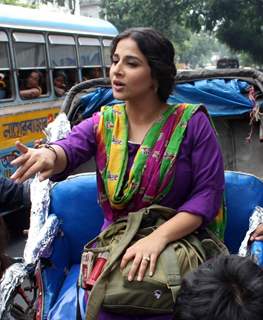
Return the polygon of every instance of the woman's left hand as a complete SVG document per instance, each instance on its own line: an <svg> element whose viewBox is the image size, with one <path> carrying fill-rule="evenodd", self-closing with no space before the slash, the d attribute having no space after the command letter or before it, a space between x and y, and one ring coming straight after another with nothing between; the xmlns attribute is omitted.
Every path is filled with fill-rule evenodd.
<svg viewBox="0 0 263 320"><path fill-rule="evenodd" d="M135 277L137 273L137 281L142 281L144 277L146 271L149 266L149 275L152 276L155 270L157 260L160 254L164 249L166 247L167 243L164 238L161 237L153 232L148 236L144 238L139 240L134 244L127 249L122 259L120 266L121 270L126 266L129 261L133 259L132 265L128 275L128 280L132 281Z"/></svg>

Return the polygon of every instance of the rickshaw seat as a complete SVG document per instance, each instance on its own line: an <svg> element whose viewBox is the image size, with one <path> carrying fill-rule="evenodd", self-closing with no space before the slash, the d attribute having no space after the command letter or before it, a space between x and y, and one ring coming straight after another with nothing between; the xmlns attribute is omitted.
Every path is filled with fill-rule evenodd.
<svg viewBox="0 0 263 320"><path fill-rule="evenodd" d="M67 179L56 184L51 191L51 199L50 212L55 213L62 222L62 227L64 235L68 242L69 249L71 253L70 258L71 264L79 263L81 254L84 246L87 242L87 240L96 236L101 228L103 221L103 215L97 200L97 194L96 173L86 173L70 177Z"/></svg>
<svg viewBox="0 0 263 320"><path fill-rule="evenodd" d="M97 201L97 194L96 173L86 173L72 176L63 181L56 183L51 190L50 195L50 208L49 213L56 214L61 222L61 229L53 244L53 251L50 259L52 263L50 267L46 267L42 272L43 287L44 295L44 312L43 319L47 319L47 314L55 302L63 295L61 291L66 290L67 286L67 282L71 279L73 274L77 275L80 262L81 254L86 243L98 234L103 223L103 215ZM70 308L70 303L67 304Z"/></svg>
<svg viewBox="0 0 263 320"><path fill-rule="evenodd" d="M68 271L72 282L72 272L74 273L74 282L70 285L76 287L77 276L79 268L81 253L85 244L96 235L99 231L103 222L103 216L100 208L97 202L97 190L95 173L88 173L86 174L76 175L56 184L51 191L51 198L50 213L54 213L58 216L62 223L61 227L62 233L54 240L54 249L51 258L52 263L50 267L44 269L42 275L44 286L44 304L46 313L55 303L55 308L61 308L63 298L71 296L67 292L69 285L67 277ZM252 175L244 173L229 171L225 171L226 188L225 192L227 212L228 217L225 238L225 242L232 253L236 253L248 227L249 217L257 205L263 206L263 182L258 178ZM73 314L69 317L69 308L66 312L68 319L75 316ZM67 309L71 303L67 303ZM72 267L74 271L69 272ZM76 306L76 297L74 302Z"/></svg>
<svg viewBox="0 0 263 320"><path fill-rule="evenodd" d="M231 253L237 253L241 243L244 238L249 225L249 218L257 205L263 207L263 181L257 177L251 174L232 171L225 171L225 192L227 215L227 224L225 234L225 242Z"/></svg>

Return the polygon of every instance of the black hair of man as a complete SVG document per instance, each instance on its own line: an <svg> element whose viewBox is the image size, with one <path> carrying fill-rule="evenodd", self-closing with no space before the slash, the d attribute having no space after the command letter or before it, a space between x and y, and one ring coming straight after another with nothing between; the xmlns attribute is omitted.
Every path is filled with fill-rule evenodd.
<svg viewBox="0 0 263 320"><path fill-rule="evenodd" d="M179 291L175 305L174 320L263 320L263 270L250 259L233 255L228 256L222 256L212 259L201 265L194 271L186 275L182 283L181 289Z"/></svg>

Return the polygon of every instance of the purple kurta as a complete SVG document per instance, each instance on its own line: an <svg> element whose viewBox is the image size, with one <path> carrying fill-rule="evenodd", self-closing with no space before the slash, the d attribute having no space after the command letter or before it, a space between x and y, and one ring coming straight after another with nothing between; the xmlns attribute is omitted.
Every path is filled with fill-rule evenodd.
<svg viewBox="0 0 263 320"><path fill-rule="evenodd" d="M188 212L197 215L202 216L204 225L210 222L215 216L220 206L224 187L224 172L223 161L221 151L217 141L214 129L213 129L207 116L204 112L199 111L189 120L185 136L183 140L176 160L175 179L170 193L163 198L159 204L173 208L178 212ZM89 118L73 128L71 133L66 138L55 143L63 148L66 153L68 160L68 165L65 171L61 174L53 177L53 180L59 180L63 178L82 163L85 162L97 153L96 140L93 123L93 119ZM109 320L138 319L146 319L164 320L172 319L170 315L144 317L132 316L123 316L101 312L99 319ZM128 149L129 153L127 175L139 146L140 145L129 142ZM105 221L104 228L113 221Z"/></svg>
<svg viewBox="0 0 263 320"><path fill-rule="evenodd" d="M224 186L224 172L222 154L216 138L215 132L210 123L209 119L202 111L198 111L189 121L185 136L183 140L177 157L174 183L171 191L159 204L176 209L178 212L183 211L202 216L205 223L210 222L214 217L220 205ZM68 160L68 165L66 169L62 174L54 176L52 180L59 180L66 177L71 172L82 163L85 162L95 155L97 151L95 133L93 127L93 119L89 118L73 128L68 137L55 143L63 148L66 153ZM128 167L127 175L139 146L139 144L129 143L128 148L129 152Z"/></svg>

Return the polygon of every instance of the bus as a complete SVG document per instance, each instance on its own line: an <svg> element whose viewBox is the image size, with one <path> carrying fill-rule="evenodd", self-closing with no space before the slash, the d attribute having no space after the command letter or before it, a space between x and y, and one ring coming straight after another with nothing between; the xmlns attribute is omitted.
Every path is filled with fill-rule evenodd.
<svg viewBox="0 0 263 320"><path fill-rule="evenodd" d="M107 76L111 62L110 57L110 46L112 38L119 32L110 22L99 19L69 15L32 9L0 4L0 176L9 177L15 169L9 164L18 154L14 147L15 141L19 140L31 147L35 140L43 137L43 130L49 122L53 120L59 111L66 91L75 84L81 81L94 78Z"/></svg>

